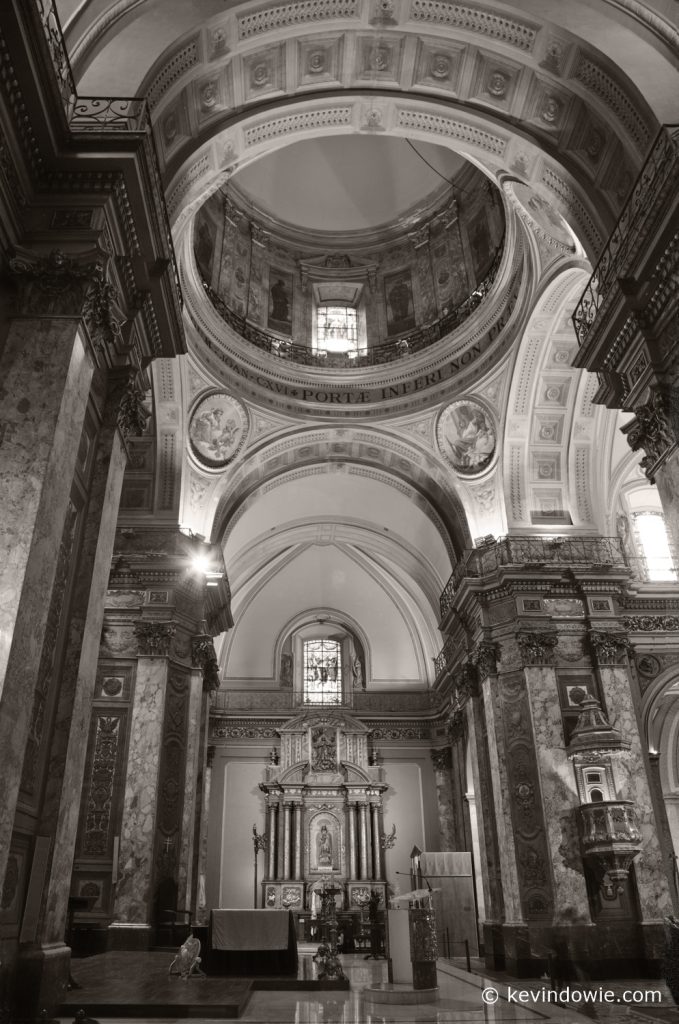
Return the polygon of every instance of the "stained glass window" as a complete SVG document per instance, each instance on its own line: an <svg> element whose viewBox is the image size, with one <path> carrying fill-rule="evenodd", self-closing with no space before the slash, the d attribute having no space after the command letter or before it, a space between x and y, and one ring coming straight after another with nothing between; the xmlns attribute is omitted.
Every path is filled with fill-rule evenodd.
<svg viewBox="0 0 679 1024"><path fill-rule="evenodd" d="M342 674L341 643L333 640L324 639L304 641L304 704L340 704L342 699Z"/></svg>
<svg viewBox="0 0 679 1024"><path fill-rule="evenodd" d="M322 305L317 308L317 322L316 347L330 352L341 353L357 352L358 342L358 320L356 308L349 306L340 306Z"/></svg>

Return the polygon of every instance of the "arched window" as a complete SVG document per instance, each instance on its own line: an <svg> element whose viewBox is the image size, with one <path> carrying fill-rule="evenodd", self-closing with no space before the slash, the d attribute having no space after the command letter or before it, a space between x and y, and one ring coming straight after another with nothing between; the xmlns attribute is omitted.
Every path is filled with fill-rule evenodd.
<svg viewBox="0 0 679 1024"><path fill-rule="evenodd" d="M333 353L355 354L358 349L358 310L352 306L324 304L317 307L317 327L315 340L317 349Z"/></svg>
<svg viewBox="0 0 679 1024"><path fill-rule="evenodd" d="M633 516L633 525L637 547L642 559L642 577L651 582L675 582L678 577L674 566L663 515L656 511L638 511Z"/></svg>
<svg viewBox="0 0 679 1024"><path fill-rule="evenodd" d="M304 641L303 648L303 704L326 705L337 705L342 703L342 646L340 641L327 639L314 639Z"/></svg>

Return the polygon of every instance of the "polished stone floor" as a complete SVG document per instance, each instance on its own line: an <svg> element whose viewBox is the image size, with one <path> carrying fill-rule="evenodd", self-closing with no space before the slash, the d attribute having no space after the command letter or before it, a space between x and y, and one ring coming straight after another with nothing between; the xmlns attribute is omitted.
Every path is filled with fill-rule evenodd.
<svg viewBox="0 0 679 1024"><path fill-rule="evenodd" d="M349 992L254 991L239 1019L247 1024L454 1024L515 1024L585 1024L592 1020L610 1024L679 1024L679 1013L662 982L634 981L597 983L589 987L588 1001L584 1002L584 990L574 986L563 995L571 998L566 1006L550 1001L547 983L535 980L528 982L513 981L505 975L485 979L481 973L466 973L463 963L440 960L438 966L439 1000L417 1005L395 1005L371 1002L363 990L387 980L385 961L367 961L360 957L342 957L345 972L352 982ZM106 1024L133 1024L128 1017L123 1023L107 1017ZM173 1017L160 1022L157 1017L153 1024L175 1024ZM197 980L186 984L202 984Z"/></svg>

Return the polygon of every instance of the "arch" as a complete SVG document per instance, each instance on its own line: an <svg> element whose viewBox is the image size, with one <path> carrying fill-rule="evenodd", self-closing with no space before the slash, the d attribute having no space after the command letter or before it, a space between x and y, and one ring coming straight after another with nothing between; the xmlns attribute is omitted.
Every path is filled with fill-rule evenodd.
<svg viewBox="0 0 679 1024"><path fill-rule="evenodd" d="M615 418L615 414L593 404L597 383L596 376L571 367L578 345L569 315L588 276L581 266L576 265L562 271L543 291L525 330L518 349L508 407L504 444L505 492L509 530L514 532L542 530L564 532L576 527L579 532L602 532L603 524L595 510L601 506L596 493L602 461L609 457L598 445L602 423Z"/></svg>

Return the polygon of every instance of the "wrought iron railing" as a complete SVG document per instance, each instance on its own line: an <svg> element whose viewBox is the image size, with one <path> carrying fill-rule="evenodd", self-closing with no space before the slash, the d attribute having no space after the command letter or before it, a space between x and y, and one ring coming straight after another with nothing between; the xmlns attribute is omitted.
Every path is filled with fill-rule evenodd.
<svg viewBox="0 0 679 1024"><path fill-rule="evenodd" d="M167 253L170 262L180 304L182 300L182 291L163 187L158 155L151 127L150 112L146 98L130 97L86 97L78 95L54 0L34 0L35 10L41 25L53 67L69 129L73 132L98 133L110 132L135 134L142 137L147 165L151 178L151 193L165 238Z"/></svg>
<svg viewBox="0 0 679 1024"><path fill-rule="evenodd" d="M622 843L638 843L641 838L633 803L629 801L605 801L596 803L580 805L579 810L580 832L582 843L585 849L605 844Z"/></svg>
<svg viewBox="0 0 679 1024"><path fill-rule="evenodd" d="M486 546L470 549L456 565L441 595L440 610L442 619L451 607L455 595L463 578L479 578L491 573L503 566L514 566L535 569L544 566L561 565L565 566L616 567L624 569L626 565L620 537L558 537L552 538L527 536L523 537L506 537Z"/></svg>
<svg viewBox="0 0 679 1024"><path fill-rule="evenodd" d="M442 339L466 320L478 306L489 292L497 276L504 249L504 235L488 274L469 296L449 313L430 325L412 331L384 344L366 348L353 355L346 353L334 353L321 349L316 350L257 327L235 312L203 281L203 286L214 307L225 322L242 338L269 354L293 363L327 369L358 368L384 364L421 351Z"/></svg>
<svg viewBox="0 0 679 1024"><path fill-rule="evenodd" d="M77 96L71 106L68 119L70 128L75 131L96 132L108 131L125 132L145 132L151 123L148 105L144 98L121 98L87 97Z"/></svg>
<svg viewBox="0 0 679 1024"><path fill-rule="evenodd" d="M662 126L658 134L614 229L600 256L589 282L573 314L574 327L580 345L585 343L604 304L621 278L625 278L642 240L652 229L659 211L663 209L666 199L679 188L679 125Z"/></svg>
<svg viewBox="0 0 679 1024"><path fill-rule="evenodd" d="M460 642L449 636L435 659L435 670L437 679L444 671L448 665L452 663L456 656L462 649Z"/></svg>

